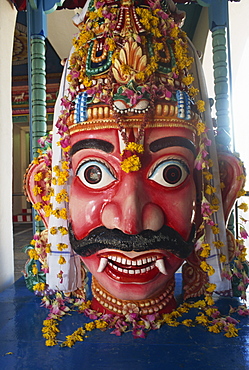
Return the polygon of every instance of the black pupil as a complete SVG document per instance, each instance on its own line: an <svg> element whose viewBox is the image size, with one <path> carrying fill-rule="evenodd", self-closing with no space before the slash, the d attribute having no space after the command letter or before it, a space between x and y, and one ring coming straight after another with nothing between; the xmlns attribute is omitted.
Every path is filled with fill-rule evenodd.
<svg viewBox="0 0 249 370"><path fill-rule="evenodd" d="M102 178L102 173L101 169L97 166L96 165L92 165L92 166L87 167L84 174L86 181L91 184L96 184L100 182Z"/></svg>
<svg viewBox="0 0 249 370"><path fill-rule="evenodd" d="M171 184L175 184L180 180L182 176L182 172L181 168L175 165L170 165L166 167L163 172L163 177L166 182Z"/></svg>

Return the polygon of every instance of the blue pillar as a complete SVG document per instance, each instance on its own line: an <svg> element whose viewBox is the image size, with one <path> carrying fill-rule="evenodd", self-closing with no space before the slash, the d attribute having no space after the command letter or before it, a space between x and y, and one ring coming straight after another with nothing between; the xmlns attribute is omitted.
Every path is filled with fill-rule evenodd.
<svg viewBox="0 0 249 370"><path fill-rule="evenodd" d="M38 143L38 139L46 134L47 130L46 117L46 71L45 48L45 41L47 33L46 14L55 10L57 6L63 4L64 0L57 1L55 0L27 0L27 14L28 36L28 63L29 99L29 114L30 136L30 152L31 160L38 156L37 151L39 147ZM33 224L34 232L43 228L43 224L39 222ZM34 218L34 211L33 213L33 220Z"/></svg>
<svg viewBox="0 0 249 370"><path fill-rule="evenodd" d="M212 33L213 62L215 99L215 103L217 120L218 134L217 139L221 144L226 146L230 144L230 139L229 104L228 93L229 89L228 84L227 50L227 38L228 16L228 0L197 0L198 3L203 6L208 7L209 13L209 28Z"/></svg>

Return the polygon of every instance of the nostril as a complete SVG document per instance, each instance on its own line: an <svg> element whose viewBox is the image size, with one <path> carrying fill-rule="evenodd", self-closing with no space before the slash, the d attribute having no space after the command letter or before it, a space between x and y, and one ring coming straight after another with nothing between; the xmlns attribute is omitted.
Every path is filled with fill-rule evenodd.
<svg viewBox="0 0 249 370"><path fill-rule="evenodd" d="M104 226L109 229L120 228L120 219L121 211L119 207L116 203L108 203L103 209L102 211L101 218L103 226Z"/></svg>
<svg viewBox="0 0 249 370"><path fill-rule="evenodd" d="M161 208L157 205L152 203L149 203L144 206L142 214L143 222L143 228L144 230L149 229L155 231L157 231L161 229L165 222L164 214Z"/></svg>

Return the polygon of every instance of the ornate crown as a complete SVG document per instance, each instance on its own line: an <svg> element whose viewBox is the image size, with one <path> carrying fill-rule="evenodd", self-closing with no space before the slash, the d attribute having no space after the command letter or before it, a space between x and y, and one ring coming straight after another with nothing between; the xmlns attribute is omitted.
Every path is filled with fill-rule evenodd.
<svg viewBox="0 0 249 370"><path fill-rule="evenodd" d="M172 12L172 1L158 1L112 0L96 1L92 0L84 19L77 24L80 30L79 36L73 40L74 50L70 57L68 79L71 104L70 113L67 122L71 134L83 130L109 128L118 128L122 131L127 128L134 127L143 131L144 127L153 127L176 126L194 128L199 119L194 98L198 90L192 86L193 76L188 72L193 60L188 54L188 46L186 34L180 28L182 17L176 10Z"/></svg>

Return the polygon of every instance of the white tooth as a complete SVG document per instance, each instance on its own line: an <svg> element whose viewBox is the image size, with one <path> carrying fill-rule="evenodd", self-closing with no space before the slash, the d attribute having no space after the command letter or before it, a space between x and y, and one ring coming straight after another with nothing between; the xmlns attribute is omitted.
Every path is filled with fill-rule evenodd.
<svg viewBox="0 0 249 370"><path fill-rule="evenodd" d="M135 270L135 274L140 274L141 272L141 270Z"/></svg>
<svg viewBox="0 0 249 370"><path fill-rule="evenodd" d="M142 264L142 260L138 260L137 263L137 265L141 266Z"/></svg>
<svg viewBox="0 0 249 370"><path fill-rule="evenodd" d="M142 261L144 265L145 264L147 263L147 259L143 259Z"/></svg>
<svg viewBox="0 0 249 370"><path fill-rule="evenodd" d="M135 265L133 266L137 265L136 261L132 261L132 265Z"/></svg>
<svg viewBox="0 0 249 370"><path fill-rule="evenodd" d="M119 272L123 272L123 269L118 267L118 269L117 269Z"/></svg>
<svg viewBox="0 0 249 370"><path fill-rule="evenodd" d="M112 265L113 268L117 270L119 268L115 265Z"/></svg>
<svg viewBox="0 0 249 370"><path fill-rule="evenodd" d="M131 274L134 274L135 273L134 270L133 271L132 269L128 271L130 275Z"/></svg>
<svg viewBox="0 0 249 370"><path fill-rule="evenodd" d="M127 260L124 258L122 258L122 264L124 264L125 265Z"/></svg>
<svg viewBox="0 0 249 370"><path fill-rule="evenodd" d="M116 261L117 257L115 256L111 256L110 258L114 261Z"/></svg>
<svg viewBox="0 0 249 370"><path fill-rule="evenodd" d="M121 257L117 257L117 260L115 260L119 263L121 263L122 260Z"/></svg>
<svg viewBox="0 0 249 370"><path fill-rule="evenodd" d="M155 265L162 274L167 275L167 272L165 267L164 260L162 259L158 259L155 264Z"/></svg>
<svg viewBox="0 0 249 370"><path fill-rule="evenodd" d="M146 269L144 267L142 270L141 268L141 273L145 273L146 271Z"/></svg>
<svg viewBox="0 0 249 370"><path fill-rule="evenodd" d="M126 260L127 265L131 266L131 260Z"/></svg>
<svg viewBox="0 0 249 370"><path fill-rule="evenodd" d="M128 270L126 269L124 269L123 272L127 274L128 274Z"/></svg>
<svg viewBox="0 0 249 370"><path fill-rule="evenodd" d="M149 263L153 260L150 258L151 257L147 258L147 262Z"/></svg>
<svg viewBox="0 0 249 370"><path fill-rule="evenodd" d="M107 258L103 258L103 256L100 260L100 261L97 272L101 272L99 273L103 272L108 262L108 259Z"/></svg>
<svg viewBox="0 0 249 370"><path fill-rule="evenodd" d="M150 267L147 267L145 268L146 272L150 270Z"/></svg>

